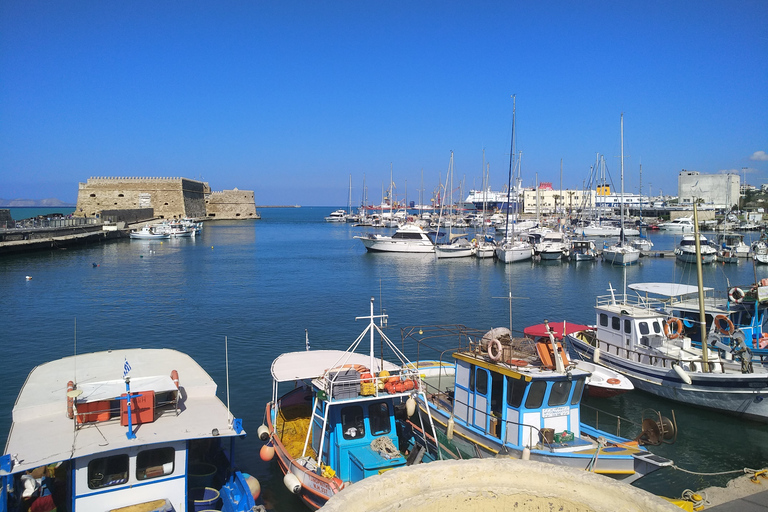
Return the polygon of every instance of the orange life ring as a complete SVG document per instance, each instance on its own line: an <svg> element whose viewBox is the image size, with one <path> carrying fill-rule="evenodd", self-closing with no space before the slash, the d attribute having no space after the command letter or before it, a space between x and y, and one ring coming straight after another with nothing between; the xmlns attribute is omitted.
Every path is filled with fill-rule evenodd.
<svg viewBox="0 0 768 512"><path fill-rule="evenodd" d="M683 326L682 320L678 318L672 317L663 323L663 327L664 333L669 339L676 339L682 334ZM674 325L677 328L673 328Z"/></svg>
<svg viewBox="0 0 768 512"><path fill-rule="evenodd" d="M720 314L716 316L714 320L717 330L721 334L731 336L735 331L735 327L732 321L725 315ZM726 323L726 328L723 327L722 323L723 319Z"/></svg>
<svg viewBox="0 0 768 512"><path fill-rule="evenodd" d="M730 301L738 304L742 302L745 297L745 293L740 287L734 287L729 290L728 295Z"/></svg>
<svg viewBox="0 0 768 512"><path fill-rule="evenodd" d="M498 339L494 339L489 342L487 352L490 359L494 362L498 362L501 358L503 350L501 343Z"/></svg>
<svg viewBox="0 0 768 512"><path fill-rule="evenodd" d="M171 378L177 389L179 389L179 376L177 371L176 370L172 370L171 375L170 373Z"/></svg>
<svg viewBox="0 0 768 512"><path fill-rule="evenodd" d="M70 420L74 418L74 397L70 396L69 392L74 390L74 382L70 380L67 384L67 416Z"/></svg>
<svg viewBox="0 0 768 512"><path fill-rule="evenodd" d="M621 381L619 379L613 378L609 378L608 380L607 378L607 383L612 385L616 385L620 384Z"/></svg>

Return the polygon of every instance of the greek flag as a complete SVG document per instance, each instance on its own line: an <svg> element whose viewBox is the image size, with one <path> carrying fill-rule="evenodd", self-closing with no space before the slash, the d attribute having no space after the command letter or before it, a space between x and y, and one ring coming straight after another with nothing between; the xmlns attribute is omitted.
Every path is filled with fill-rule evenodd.
<svg viewBox="0 0 768 512"><path fill-rule="evenodd" d="M131 369L131 367L126 357L124 364L124 371L123 378L125 378L127 376Z"/></svg>
<svg viewBox="0 0 768 512"><path fill-rule="evenodd" d="M309 330L305 329L305 336L306 350L309 351L310 349L310 342L308 336L308 331Z"/></svg>

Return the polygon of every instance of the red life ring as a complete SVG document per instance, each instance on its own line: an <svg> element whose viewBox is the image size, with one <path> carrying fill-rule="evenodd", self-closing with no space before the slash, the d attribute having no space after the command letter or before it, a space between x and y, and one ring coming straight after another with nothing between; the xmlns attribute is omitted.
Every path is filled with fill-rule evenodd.
<svg viewBox="0 0 768 512"><path fill-rule="evenodd" d="M716 316L714 320L717 330L721 334L731 336L735 331L735 327L732 321L726 316L721 314ZM725 327L723 327L722 321L725 321L726 323Z"/></svg>
<svg viewBox="0 0 768 512"><path fill-rule="evenodd" d="M176 370L172 370L171 375L170 373L171 378L177 389L179 389L179 376L177 371Z"/></svg>
<svg viewBox="0 0 768 512"><path fill-rule="evenodd" d="M683 325L682 321L678 318L672 317L663 323L664 334L670 339L675 339L679 337L682 333Z"/></svg>
<svg viewBox="0 0 768 512"><path fill-rule="evenodd" d="M738 304L742 302L745 297L745 292L738 287L734 287L729 290L728 295L730 301Z"/></svg>
<svg viewBox="0 0 768 512"><path fill-rule="evenodd" d="M498 362L501 358L503 350L501 343L498 339L494 339L489 342L487 352L490 359L494 362Z"/></svg>
<svg viewBox="0 0 768 512"><path fill-rule="evenodd" d="M619 379L613 378L609 378L608 380L607 378L607 383L612 385L616 385L620 384L621 381Z"/></svg>

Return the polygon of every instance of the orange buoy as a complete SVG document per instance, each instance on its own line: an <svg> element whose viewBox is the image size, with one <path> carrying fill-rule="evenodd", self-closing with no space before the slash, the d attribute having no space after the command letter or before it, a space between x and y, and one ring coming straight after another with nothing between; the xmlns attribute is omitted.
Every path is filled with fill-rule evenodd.
<svg viewBox="0 0 768 512"><path fill-rule="evenodd" d="M274 447L269 444L262 445L260 452L260 458L265 462L271 461L274 456L275 452Z"/></svg>
<svg viewBox="0 0 768 512"><path fill-rule="evenodd" d="M618 379L614 378L610 378L606 380L609 384L616 385L620 384L621 381Z"/></svg>
<svg viewBox="0 0 768 512"><path fill-rule="evenodd" d="M409 379L403 382L404 388L407 391L409 391L415 388L415 384L413 380Z"/></svg>
<svg viewBox="0 0 768 512"><path fill-rule="evenodd" d="M179 389L179 376L177 371L176 370L172 370L171 374L171 378L177 389Z"/></svg>

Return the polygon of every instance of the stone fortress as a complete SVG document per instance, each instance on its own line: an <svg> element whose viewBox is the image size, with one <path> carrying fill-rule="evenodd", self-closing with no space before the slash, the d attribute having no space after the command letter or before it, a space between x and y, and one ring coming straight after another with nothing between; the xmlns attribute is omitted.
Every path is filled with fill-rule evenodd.
<svg viewBox="0 0 768 512"><path fill-rule="evenodd" d="M134 221L152 218L172 219L176 218L215 219L258 219L259 215L256 210L253 191L237 190L211 191L209 183L180 177L91 177L84 183L79 183L77 204L74 216L99 217L104 219Z"/></svg>

